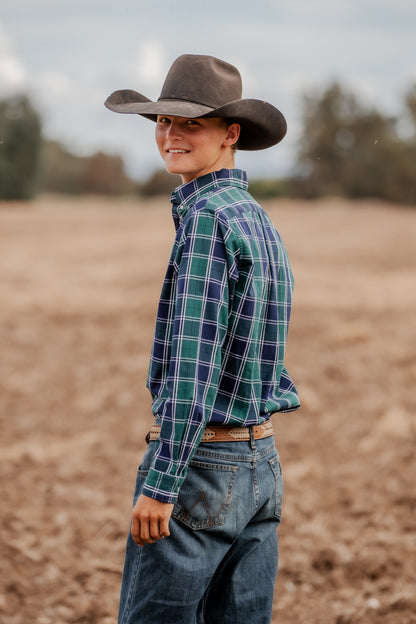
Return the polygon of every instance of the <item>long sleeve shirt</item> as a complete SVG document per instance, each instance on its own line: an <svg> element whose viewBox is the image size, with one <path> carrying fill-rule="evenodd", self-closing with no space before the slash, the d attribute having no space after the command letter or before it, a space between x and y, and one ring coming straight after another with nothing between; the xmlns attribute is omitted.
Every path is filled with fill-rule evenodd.
<svg viewBox="0 0 416 624"><path fill-rule="evenodd" d="M284 357L292 299L293 277L282 240L266 213L247 191L246 173L238 169L222 170L200 177L177 188L171 196L176 235L160 298L147 384L153 398L152 411L161 428L153 463L146 478L143 494L164 502L175 502L189 464L207 424L243 426L261 424L273 413L291 411L300 406L297 391L284 365Z"/></svg>

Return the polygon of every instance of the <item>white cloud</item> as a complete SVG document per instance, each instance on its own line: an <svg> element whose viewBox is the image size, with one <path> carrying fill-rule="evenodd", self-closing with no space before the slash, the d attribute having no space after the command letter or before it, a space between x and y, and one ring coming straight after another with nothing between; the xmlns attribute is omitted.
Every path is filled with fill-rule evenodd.
<svg viewBox="0 0 416 624"><path fill-rule="evenodd" d="M14 53L11 42L5 33L1 23L0 24L0 91L2 95L7 95L23 89L26 83L27 75L24 67Z"/></svg>
<svg viewBox="0 0 416 624"><path fill-rule="evenodd" d="M383 8L397 12L398 10L409 12L415 14L415 5L414 0L394 0L394 3L390 0L367 0L367 4L377 10Z"/></svg>
<svg viewBox="0 0 416 624"><path fill-rule="evenodd" d="M38 91L46 94L46 99L59 100L63 101L69 97L73 89L73 86L69 78L65 74L52 71L47 71L40 74L37 79L38 87Z"/></svg>
<svg viewBox="0 0 416 624"><path fill-rule="evenodd" d="M160 90L167 71L167 62L166 53L162 45L157 40L148 40L139 45L136 64L133 68L134 74L134 78L138 80L139 85L143 85L145 89Z"/></svg>

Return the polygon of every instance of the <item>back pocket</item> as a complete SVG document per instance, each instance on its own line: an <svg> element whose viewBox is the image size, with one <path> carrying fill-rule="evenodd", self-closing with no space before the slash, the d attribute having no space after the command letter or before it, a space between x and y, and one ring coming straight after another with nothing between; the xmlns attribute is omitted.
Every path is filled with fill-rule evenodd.
<svg viewBox="0 0 416 624"><path fill-rule="evenodd" d="M217 527L224 524L231 502L233 486L237 475L238 467L234 466L208 463L196 460L191 460L187 475L180 489L178 499L173 511L173 517L195 530Z"/></svg>
<svg viewBox="0 0 416 624"><path fill-rule="evenodd" d="M279 522L281 518L282 505L283 491L283 480L280 462L278 455L269 460L269 464L273 473L275 481L275 502L274 515Z"/></svg>

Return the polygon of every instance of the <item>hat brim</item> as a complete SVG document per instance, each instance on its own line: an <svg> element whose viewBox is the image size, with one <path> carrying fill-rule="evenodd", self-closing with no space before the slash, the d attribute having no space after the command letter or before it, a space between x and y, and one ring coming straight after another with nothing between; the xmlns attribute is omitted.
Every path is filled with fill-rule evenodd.
<svg viewBox="0 0 416 624"><path fill-rule="evenodd" d="M240 124L241 128L238 144L238 149L245 150L261 150L272 146L281 141L286 134L287 126L284 116L276 107L264 101L253 99L241 99L227 104L215 109L198 103L183 100L163 99L154 102L134 90L119 90L112 93L105 102L105 106L114 112L129 114L138 114L153 121L157 121L157 115L169 115L189 118L208 117L217 117L226 118Z"/></svg>

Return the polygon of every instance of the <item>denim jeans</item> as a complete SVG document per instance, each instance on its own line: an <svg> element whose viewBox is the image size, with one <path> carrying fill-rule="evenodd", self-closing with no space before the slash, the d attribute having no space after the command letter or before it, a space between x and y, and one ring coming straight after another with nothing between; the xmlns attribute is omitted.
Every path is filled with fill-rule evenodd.
<svg viewBox="0 0 416 624"><path fill-rule="evenodd" d="M251 442L213 442L200 444L191 462L170 522L170 537L139 548L129 534L120 597L119 624L270 624L278 559L277 526L280 521L282 498L282 479L279 456L272 436L255 441L252 436ZM139 468L134 496L134 503L140 493L153 457L155 443L151 441Z"/></svg>

